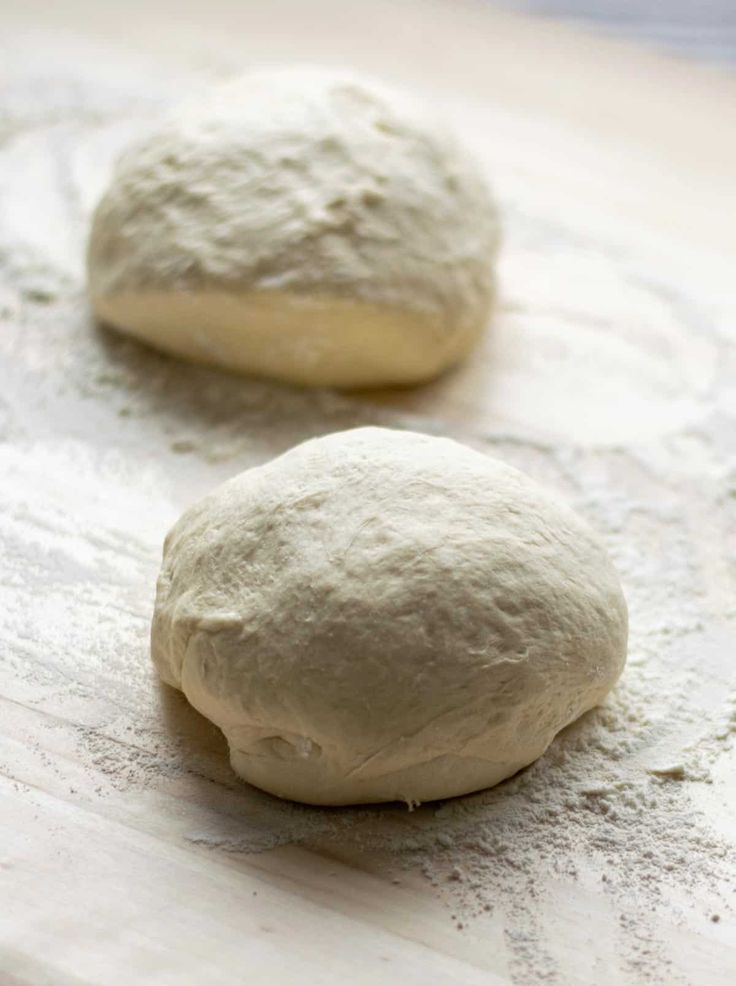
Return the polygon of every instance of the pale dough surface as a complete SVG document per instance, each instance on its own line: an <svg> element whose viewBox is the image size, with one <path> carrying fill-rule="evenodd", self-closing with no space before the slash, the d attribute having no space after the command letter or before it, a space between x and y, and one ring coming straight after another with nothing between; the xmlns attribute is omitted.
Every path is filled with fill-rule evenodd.
<svg viewBox="0 0 736 986"><path fill-rule="evenodd" d="M487 323L493 295L493 267L498 245L498 215L479 167L421 104L385 85L340 72L304 68L264 70L222 86L175 112L123 155L94 216L88 254L89 291L97 317L159 347L194 360L303 384L351 386L410 383L428 379L459 360L472 346Z"/></svg>
<svg viewBox="0 0 736 986"><path fill-rule="evenodd" d="M25 984L228 986L247 975L258 986L319 982L327 986L479 986L553 983L605 986L736 983L736 765L734 705L736 460L735 225L723 222L736 168L736 80L583 36L541 20L514 19L477 0L330 0L100 2L27 0L6 8L0 63L4 106L0 155L0 447L3 561L0 665L3 850L0 943L5 977ZM407 811L404 805L321 810L270 797L233 776L222 734L149 667L150 624L163 535L190 505L226 480L320 434L369 423L449 435L521 469L562 494L603 536L624 585L631 616L627 669L607 701L564 730L531 768L483 793ZM458 370L425 387L394 393L385 405L247 380L164 356L119 334L94 330L84 303L83 253L92 209L109 181L112 161L165 107L247 67L305 57L344 65L426 94L481 157L505 218L499 305L482 343Z"/></svg>
<svg viewBox="0 0 736 986"><path fill-rule="evenodd" d="M232 765L243 778L273 793L308 803L337 804L402 800L411 804L465 793L498 783L539 757L559 730L602 700L620 674L626 655L627 612L619 581L602 544L581 519L517 470L450 440L383 428L359 428L308 441L265 465L240 474L187 511L167 536L152 631L152 657L163 679L182 690L197 709L220 726L228 739Z"/></svg>

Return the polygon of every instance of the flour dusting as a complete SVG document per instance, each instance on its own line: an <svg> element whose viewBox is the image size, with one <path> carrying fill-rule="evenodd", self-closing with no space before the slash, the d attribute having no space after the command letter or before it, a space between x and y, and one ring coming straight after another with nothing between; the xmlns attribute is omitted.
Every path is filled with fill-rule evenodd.
<svg viewBox="0 0 736 986"><path fill-rule="evenodd" d="M681 306L683 282L662 260L653 279L636 243L584 237L509 172L497 182L507 223L505 295L499 317L500 338L543 325L541 356L505 378L531 408L538 380L558 404L547 435L489 419L481 434L432 414L406 415L364 398L294 389L185 365L95 327L84 302L82 260L89 208L117 150L167 96L159 70L137 64L127 96L103 73L114 100L82 59L52 63L58 99L46 102L41 39L25 85L17 72L9 116L0 124L0 534L5 561L0 594L0 692L10 740L0 754L0 768L16 782L211 858L298 845L383 873L395 882L418 880L424 893L442 898L457 934L484 936L503 954L514 984L568 984L564 954L579 948L588 982L709 986L724 981L725 946L735 921L736 839L733 775L736 696L733 656L736 649L736 401L733 386L736 346L723 327L729 314L701 295ZM404 805L323 810L280 801L240 783L229 768L223 737L176 693L158 683L149 663L148 634L163 535L182 510L221 481L309 437L367 423L449 434L520 468L559 492L601 532L621 574L630 608L631 639L628 668L609 701L563 731L541 760L493 790L408 811ZM646 406L650 376L640 376L634 320L643 294L651 292L648 366L661 388L656 434L638 435L635 420L617 411L616 391L595 409L611 423L582 447L561 427L580 411L567 375L560 384L544 370L568 326L586 340L586 384L607 369L589 338L590 311L560 309L560 283L572 291L594 269L599 284L629 284L631 308L617 315L613 301L602 334L618 335L616 373ZM666 381L669 365L698 370L683 402ZM528 270L545 270L551 257L560 277L534 279L534 296L527 298ZM193 70L178 77L182 89L196 89L201 77Z"/></svg>

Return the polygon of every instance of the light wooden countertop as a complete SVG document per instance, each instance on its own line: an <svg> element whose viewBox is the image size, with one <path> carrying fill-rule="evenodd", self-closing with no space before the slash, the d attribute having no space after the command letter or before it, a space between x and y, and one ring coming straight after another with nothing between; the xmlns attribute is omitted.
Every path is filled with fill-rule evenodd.
<svg viewBox="0 0 736 986"><path fill-rule="evenodd" d="M736 322L735 269L736 80L718 72L465 0L269 2L30 3L3 11L0 44L0 539L0 983L4 986L211 986L236 983L688 984L710 986L736 981L734 759L731 745L736 568ZM646 869L637 885L635 843L646 830L640 813L629 830L606 824L627 860L626 894L600 881L599 861L585 839L599 821L575 814L576 837L557 843L554 867L519 859L524 881L504 883L490 911L466 915L452 887L380 845L380 834L434 825L433 805L412 814L298 811L236 783L219 733L155 680L146 654L152 595L163 534L185 505L226 477L309 436L370 421L451 434L519 465L557 487L602 528L621 570L632 607L632 652L617 715L635 699L651 716L627 767L647 778L664 739L686 759L674 787L651 785L652 825L665 809L715 840L698 842L713 879L696 878L685 862L668 877ZM422 389L342 396L298 391L186 366L93 327L84 303L82 259L87 218L117 152L161 107L208 82L258 63L292 60L347 64L426 91L484 160L504 211L506 243L500 266L501 305L478 352L457 371ZM466 826L484 825L483 799L469 803ZM646 687L672 661L671 685ZM454 858L438 842L436 874ZM662 832L666 852L678 837ZM435 866L429 842L421 858Z"/></svg>

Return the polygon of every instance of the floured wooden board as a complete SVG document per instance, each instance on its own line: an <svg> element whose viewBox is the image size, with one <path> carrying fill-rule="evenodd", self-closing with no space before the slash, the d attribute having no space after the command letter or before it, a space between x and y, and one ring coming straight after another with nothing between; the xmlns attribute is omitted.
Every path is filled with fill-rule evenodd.
<svg viewBox="0 0 736 986"><path fill-rule="evenodd" d="M62 5L27 3L4 13L0 42L0 799L0 983L15 986L257 983L720 984L736 980L736 679L736 325L733 176L736 172L735 80L465 2L302 2L114 5L71 1ZM419 808L316 809L279 802L240 783L230 771L221 734L153 677L146 640L163 533L184 507L218 482L310 436L370 422L450 434L515 464L562 492L604 535L624 580L631 611L630 663L610 702L566 730L541 761L491 792ZM506 220L500 308L479 351L458 371L423 389L355 395L301 391L188 366L93 326L84 300L82 259L88 216L118 150L171 102L252 65L289 60L348 64L426 91L486 163Z"/></svg>

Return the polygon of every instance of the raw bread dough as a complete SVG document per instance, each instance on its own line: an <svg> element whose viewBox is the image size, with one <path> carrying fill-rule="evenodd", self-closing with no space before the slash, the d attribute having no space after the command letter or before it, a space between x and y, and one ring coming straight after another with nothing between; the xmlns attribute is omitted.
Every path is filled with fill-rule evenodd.
<svg viewBox="0 0 736 986"><path fill-rule="evenodd" d="M476 166L424 109L404 95L371 81L325 71L302 69L258 72L221 87L200 102L182 109L123 157L94 216L88 255L89 291L98 318L164 349L197 361L310 385L365 386L422 381L451 365L468 351L485 325L493 296L493 264L498 244L498 218L487 187Z"/></svg>
<svg viewBox="0 0 736 986"><path fill-rule="evenodd" d="M410 804L465 793L497 783L539 757L559 730L602 700L622 671L626 654L627 612L619 581L601 542L578 516L517 470L452 441L408 432L365 427L308 441L267 464L241 473L187 511L167 536L152 629L152 656L160 675L225 732L234 769L248 781L277 795L319 805L403 800Z"/></svg>

